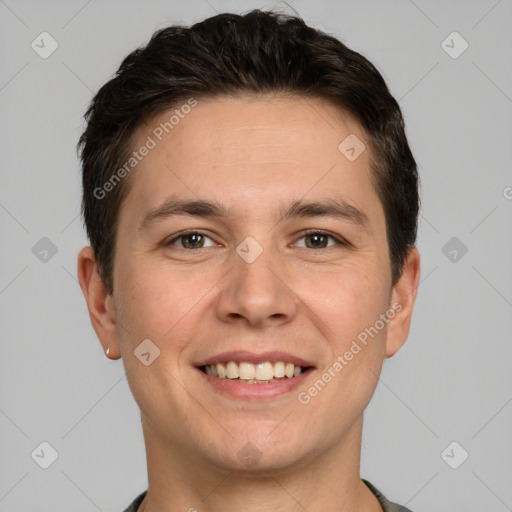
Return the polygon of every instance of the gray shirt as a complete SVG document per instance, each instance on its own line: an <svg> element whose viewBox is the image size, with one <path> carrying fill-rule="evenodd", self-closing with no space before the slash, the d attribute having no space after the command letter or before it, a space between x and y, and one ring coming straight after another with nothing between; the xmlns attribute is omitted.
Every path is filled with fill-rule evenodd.
<svg viewBox="0 0 512 512"><path fill-rule="evenodd" d="M366 480L361 479L374 494L378 500L382 507L384 512L412 512L407 508L403 506L393 503L387 500L379 490ZM147 494L147 490L138 496L132 503L124 512L137 512L138 508Z"/></svg>

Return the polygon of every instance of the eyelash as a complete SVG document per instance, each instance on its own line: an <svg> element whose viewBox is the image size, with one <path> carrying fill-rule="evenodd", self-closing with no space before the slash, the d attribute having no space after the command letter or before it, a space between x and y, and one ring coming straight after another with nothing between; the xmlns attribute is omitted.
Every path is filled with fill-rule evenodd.
<svg viewBox="0 0 512 512"><path fill-rule="evenodd" d="M324 236L330 238L335 241L337 245L343 246L347 246L350 244L340 237L336 236L329 232L325 231L312 229L313 230L307 230L302 233L298 240L310 236L317 235ZM171 246L178 240L191 235L196 234L210 239L212 238L200 231L191 230L180 233L169 240L164 242L164 246ZM204 249L206 247L200 247L196 249L190 249L183 247L178 248L185 250L196 251L200 249ZM315 250L324 249L328 249L334 246L329 246L327 247L321 247Z"/></svg>

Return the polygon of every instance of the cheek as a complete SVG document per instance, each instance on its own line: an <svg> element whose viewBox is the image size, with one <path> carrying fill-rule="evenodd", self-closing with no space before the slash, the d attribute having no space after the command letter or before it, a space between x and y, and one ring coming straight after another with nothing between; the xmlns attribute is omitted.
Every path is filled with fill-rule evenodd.
<svg viewBox="0 0 512 512"><path fill-rule="evenodd" d="M325 411L328 419L327 423L340 428L346 424L351 424L362 412L369 402L375 390L385 354L385 345L387 324L379 319L388 309L385 278L376 273L360 272L354 267L334 279L316 280L322 285L321 289L315 287L316 293L309 292L310 301L308 305L319 320L315 323L323 335L326 358L317 379L310 388L301 390L305 393L301 398L311 401L312 406ZM335 430L334 435L339 435L341 431ZM304 295L308 295L308 290L303 290Z"/></svg>
<svg viewBox="0 0 512 512"><path fill-rule="evenodd" d="M148 338L153 340L162 349L169 346L169 340L173 341L172 347L176 347L179 339L186 338L187 325L197 324L197 314L209 299L216 282L215 276L208 272L192 271L185 266L177 270L170 271L168 262L160 258L140 258L134 257L120 266L122 276L117 289L122 313L121 320L125 326L131 343Z"/></svg>
<svg viewBox="0 0 512 512"><path fill-rule="evenodd" d="M330 343L336 352L345 351L345 347L364 329L374 324L387 307L388 282L383 270L374 264L354 263L348 264L335 271L316 273L313 278L310 272L307 279L299 275L294 278L295 290L313 312L316 317L321 320L319 327L323 335Z"/></svg>

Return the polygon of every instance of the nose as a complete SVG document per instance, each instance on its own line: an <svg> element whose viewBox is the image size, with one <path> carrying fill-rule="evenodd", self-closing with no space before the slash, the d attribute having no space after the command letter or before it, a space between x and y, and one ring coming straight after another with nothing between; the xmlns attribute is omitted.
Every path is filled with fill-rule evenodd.
<svg viewBox="0 0 512 512"><path fill-rule="evenodd" d="M249 325L253 327L274 327L289 322L296 314L298 306L298 300L291 287L291 280L283 261L273 255L271 249L269 248L264 250L255 260L245 259L238 253L233 252L233 269L227 275L216 302L217 315L222 321Z"/></svg>

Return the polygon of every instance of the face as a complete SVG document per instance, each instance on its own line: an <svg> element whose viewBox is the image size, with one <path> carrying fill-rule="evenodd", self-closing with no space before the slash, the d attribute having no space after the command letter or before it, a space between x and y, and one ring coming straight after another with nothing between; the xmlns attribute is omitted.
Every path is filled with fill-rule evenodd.
<svg viewBox="0 0 512 512"><path fill-rule="evenodd" d="M330 449L339 449L360 427L362 413L374 391L384 358L393 354L405 340L409 324L411 291L418 275L405 272L406 285L392 288L384 212L374 189L370 168L370 143L361 128L343 112L320 100L277 97L245 97L202 100L159 141L152 130L171 116L167 112L140 131L135 148L141 147L150 135L156 144L130 174L130 190L120 210L114 262L114 294L105 301L117 327L97 331L101 341L122 355L130 388L141 411L145 433L164 446L187 453L189 460L230 469L248 468L248 462L266 470L305 462ZM355 135L367 148L356 158L341 142ZM298 376L282 377L283 371L300 372L290 364L303 368ZM134 353L149 352L144 365ZM229 376L221 378L223 367Z"/></svg>

